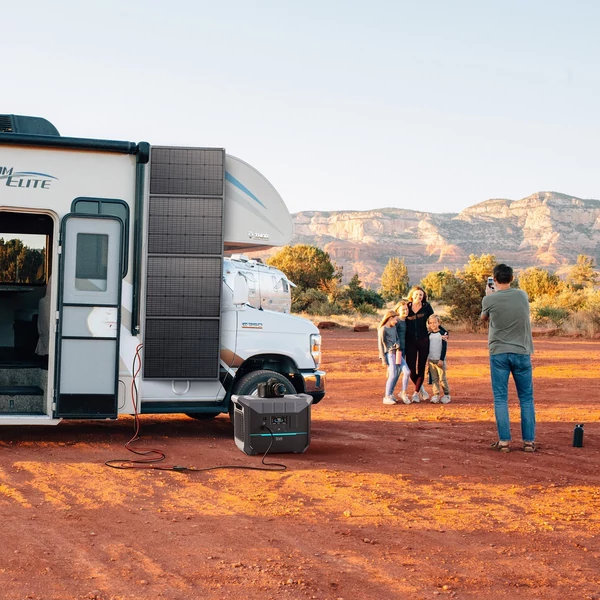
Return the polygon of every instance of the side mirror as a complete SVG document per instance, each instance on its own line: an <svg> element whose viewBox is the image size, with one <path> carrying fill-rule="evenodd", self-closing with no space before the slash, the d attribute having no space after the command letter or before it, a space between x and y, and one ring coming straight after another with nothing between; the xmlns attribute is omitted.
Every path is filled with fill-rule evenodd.
<svg viewBox="0 0 600 600"><path fill-rule="evenodd" d="M249 288L246 279L242 274L238 272L234 278L233 287L233 305L243 305L248 303L249 297Z"/></svg>

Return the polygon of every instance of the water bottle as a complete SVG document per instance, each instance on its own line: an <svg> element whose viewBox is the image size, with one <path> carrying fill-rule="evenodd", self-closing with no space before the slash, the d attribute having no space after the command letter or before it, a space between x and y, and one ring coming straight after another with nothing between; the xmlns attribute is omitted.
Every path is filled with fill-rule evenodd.
<svg viewBox="0 0 600 600"><path fill-rule="evenodd" d="M577 424L574 429L573 440L573 447L582 447L583 445L584 428L584 424Z"/></svg>

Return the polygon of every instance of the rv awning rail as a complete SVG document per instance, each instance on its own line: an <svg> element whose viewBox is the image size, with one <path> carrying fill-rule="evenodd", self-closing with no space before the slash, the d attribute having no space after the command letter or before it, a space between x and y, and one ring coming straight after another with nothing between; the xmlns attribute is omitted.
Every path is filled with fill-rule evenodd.
<svg viewBox="0 0 600 600"><path fill-rule="evenodd" d="M112 152L126 154L137 154L140 152L144 153L148 146L144 141L139 144L134 142L80 138L59 137L29 134L7 133L0 133L0 144L5 145L38 146L36 147L58 148Z"/></svg>

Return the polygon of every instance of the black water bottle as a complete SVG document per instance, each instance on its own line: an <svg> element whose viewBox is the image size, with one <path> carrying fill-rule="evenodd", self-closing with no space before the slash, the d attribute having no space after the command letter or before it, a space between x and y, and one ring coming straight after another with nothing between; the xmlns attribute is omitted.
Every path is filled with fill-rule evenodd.
<svg viewBox="0 0 600 600"><path fill-rule="evenodd" d="M573 438L573 447L583 447L584 425L582 424L577 424L574 429Z"/></svg>

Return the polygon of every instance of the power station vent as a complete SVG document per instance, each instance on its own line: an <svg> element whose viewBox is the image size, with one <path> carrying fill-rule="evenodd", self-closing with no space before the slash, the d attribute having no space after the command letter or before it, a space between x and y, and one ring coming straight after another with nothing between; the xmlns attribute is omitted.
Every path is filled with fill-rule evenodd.
<svg viewBox="0 0 600 600"><path fill-rule="evenodd" d="M10 133L14 132L12 120L10 116L6 115L0 115L0 132L5 133Z"/></svg>

